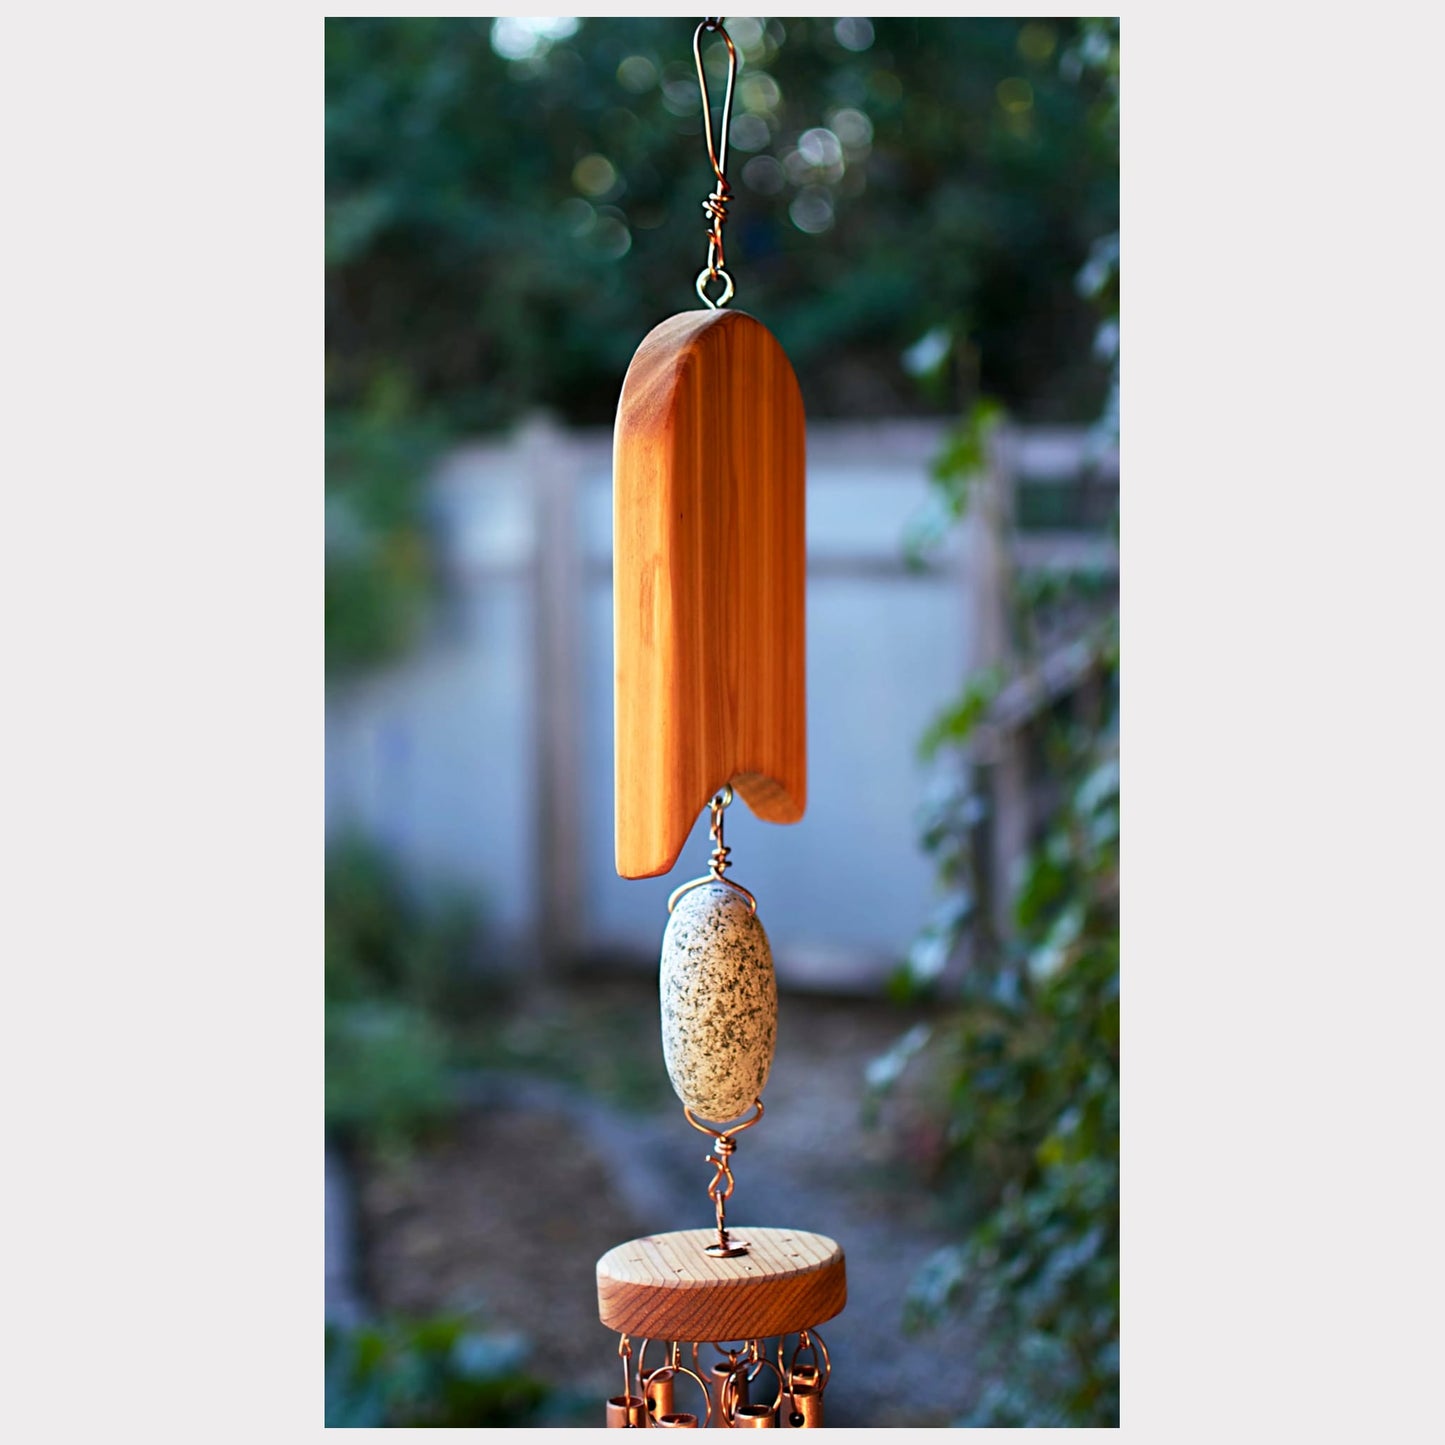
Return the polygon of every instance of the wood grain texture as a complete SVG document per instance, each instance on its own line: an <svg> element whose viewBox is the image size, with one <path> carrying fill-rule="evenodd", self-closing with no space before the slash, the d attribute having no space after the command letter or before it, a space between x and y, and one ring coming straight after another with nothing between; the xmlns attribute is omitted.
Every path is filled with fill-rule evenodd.
<svg viewBox="0 0 1445 1445"><path fill-rule="evenodd" d="M748 1255L725 1259L710 1257L702 1249L717 1237L712 1229L697 1229L644 1237L611 1249L597 1264L600 1322L617 1332L650 1339L689 1341L726 1341L776 1336L820 1325L840 1313L847 1302L844 1252L834 1240L805 1231L729 1226L729 1236L748 1245Z"/></svg>
<svg viewBox="0 0 1445 1445"><path fill-rule="evenodd" d="M805 422L797 381L782 349L764 326L742 312L719 310L676 315L650 331L634 357L623 385L614 435L614 606L616 761L616 867L623 878L649 877L671 870L699 812L728 781L759 818L779 824L799 821L806 805L805 626Z"/></svg>

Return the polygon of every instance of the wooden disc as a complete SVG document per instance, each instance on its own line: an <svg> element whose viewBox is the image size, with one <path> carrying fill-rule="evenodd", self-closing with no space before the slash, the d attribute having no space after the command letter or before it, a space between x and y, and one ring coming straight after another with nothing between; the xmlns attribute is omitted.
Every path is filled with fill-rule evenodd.
<svg viewBox="0 0 1445 1445"><path fill-rule="evenodd" d="M784 1335L820 1325L840 1313L847 1302L844 1252L833 1239L806 1231L729 1225L731 1240L748 1245L747 1255L718 1259L703 1251L717 1237L713 1229L696 1229L643 1237L613 1248L597 1262L600 1322L617 1332L641 1338L669 1341L734 1341Z"/></svg>

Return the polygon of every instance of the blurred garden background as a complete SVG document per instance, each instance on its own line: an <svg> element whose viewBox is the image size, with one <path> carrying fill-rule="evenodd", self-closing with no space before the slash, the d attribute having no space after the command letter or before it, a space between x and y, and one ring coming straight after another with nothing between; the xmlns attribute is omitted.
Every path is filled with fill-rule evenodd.
<svg viewBox="0 0 1445 1445"><path fill-rule="evenodd" d="M838 1239L849 1257L850 1307L823 1331L834 1358L829 1425L1108 1425L1118 1423L1118 22L1110 19L852 19L728 18L739 56L726 250L740 308L768 325L792 358L809 416L809 816L788 829L729 814L734 874L757 894L780 974L780 1034L765 1124L738 1141L736 1220L810 1228ZM327 832L326 929L327 1424L597 1424L617 1385L616 1338L596 1321L595 1258L633 1235L708 1223L707 1170L662 1068L654 973L669 891L706 868L705 824L668 878L624 883L612 871L610 423L628 361L652 325L697 303L692 284L707 255L701 202L712 186L691 49L695 20L508 17L326 20ZM723 46L705 49L720 99Z"/></svg>

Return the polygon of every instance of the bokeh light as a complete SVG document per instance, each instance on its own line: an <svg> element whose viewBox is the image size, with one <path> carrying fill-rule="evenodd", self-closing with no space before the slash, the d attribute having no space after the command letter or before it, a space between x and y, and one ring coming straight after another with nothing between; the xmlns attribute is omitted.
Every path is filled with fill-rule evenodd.
<svg viewBox="0 0 1445 1445"><path fill-rule="evenodd" d="M789 216L795 226L804 233L815 234L826 231L833 225L834 219L833 203L828 191L821 187L809 186L800 191L789 207Z"/></svg>
<svg viewBox="0 0 1445 1445"><path fill-rule="evenodd" d="M493 49L504 58L517 61L534 59L546 51L553 42L573 36L578 28L578 19L574 17L500 17L493 22L490 39Z"/></svg>
<svg viewBox="0 0 1445 1445"><path fill-rule="evenodd" d="M624 88L635 94L644 94L656 86L658 76L657 67L649 57L642 55L630 55L620 62L616 71L618 81Z"/></svg>
<svg viewBox="0 0 1445 1445"><path fill-rule="evenodd" d="M868 18L841 18L835 21L834 34L839 44L850 51L859 52L867 50L873 43L875 34L873 24Z"/></svg>
<svg viewBox="0 0 1445 1445"><path fill-rule="evenodd" d="M1019 77L1010 77L1001 81L996 88L998 102L1005 111L1015 115L1031 109L1034 103L1033 88L1027 80Z"/></svg>
<svg viewBox="0 0 1445 1445"><path fill-rule="evenodd" d="M582 157L573 168L572 175L573 185L586 196L599 197L611 192L618 183L617 173L611 162L604 156L594 153Z"/></svg>

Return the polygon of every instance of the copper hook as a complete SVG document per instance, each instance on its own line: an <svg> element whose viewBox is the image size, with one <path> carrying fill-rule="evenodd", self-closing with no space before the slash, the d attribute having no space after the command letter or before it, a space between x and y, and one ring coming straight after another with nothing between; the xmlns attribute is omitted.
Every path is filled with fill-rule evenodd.
<svg viewBox="0 0 1445 1445"><path fill-rule="evenodd" d="M725 268L723 230L732 193L725 173L734 87L737 69L737 52L733 41L724 28L722 17L704 19L695 30L693 45L695 64L699 82L708 156L717 180L713 190L702 205L708 224L708 259L696 282L697 294L709 308L718 309L726 305L734 293L734 285ZM718 139L714 137L710 98L701 51L702 35L710 32L720 35L728 49L728 75ZM716 302L707 293L708 283L720 280L725 288Z"/></svg>
<svg viewBox="0 0 1445 1445"><path fill-rule="evenodd" d="M734 85L737 68L737 55L733 40L724 29L723 18L704 18L695 31L693 44L695 63L700 87L704 122L709 158L718 181L725 186L725 171ZM717 33L726 44L729 58L729 69L720 130L721 146L714 143L709 92L701 52L702 35L709 32Z"/></svg>

